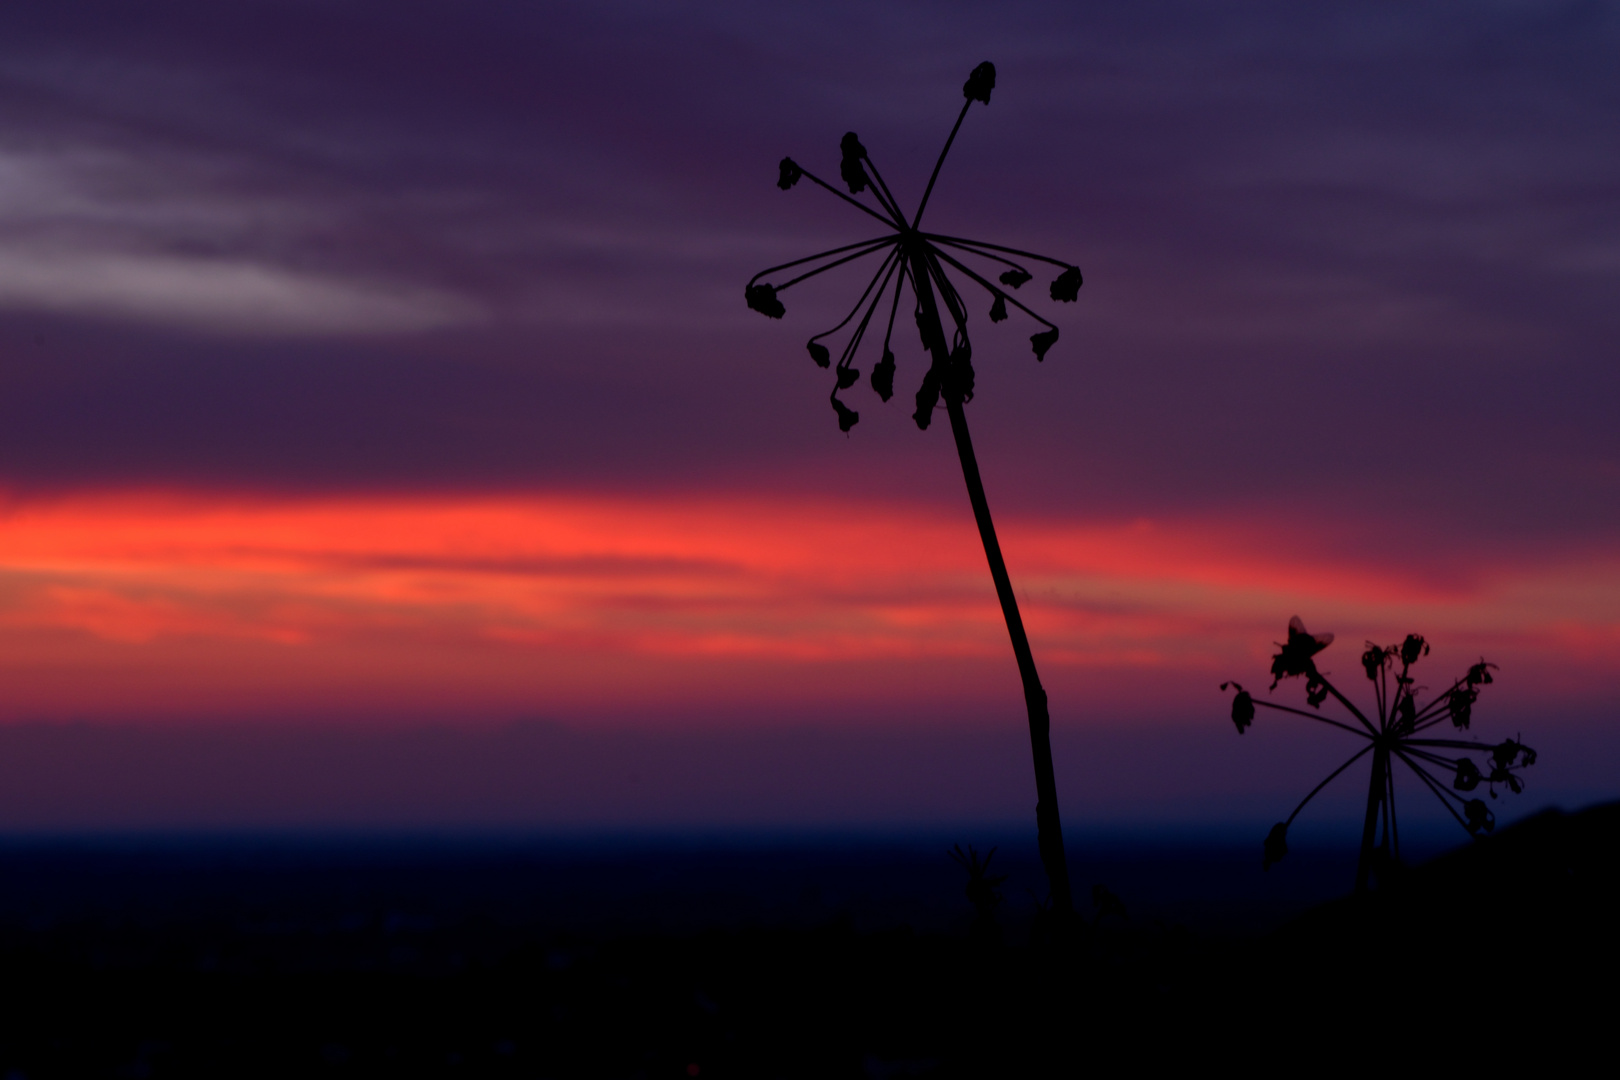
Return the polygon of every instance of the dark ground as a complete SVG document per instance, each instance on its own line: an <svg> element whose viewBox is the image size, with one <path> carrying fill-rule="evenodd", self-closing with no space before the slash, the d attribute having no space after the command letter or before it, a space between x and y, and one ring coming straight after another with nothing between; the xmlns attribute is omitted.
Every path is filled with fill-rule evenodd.
<svg viewBox="0 0 1620 1080"><path fill-rule="evenodd" d="M14 843L0 852L0 1077L508 1076L515 1077L864 1077L1061 1075L1172 1064L1334 1069L1360 1056L1412 1065L1414 1054L1467 1072L1605 1042L1615 1014L1615 909L1620 803L1569 815L1546 813L1409 871L1367 900L1340 899L1353 870L1353 852L1299 850L1261 876L1256 849L1145 843L1075 852L1086 925L1056 943L1025 889L1040 880L1031 852L1002 851L993 867L1008 873L998 941L970 933L963 874L937 841L538 847L517 842L162 841ZM1088 887L1105 881L1129 912L1096 919Z"/></svg>

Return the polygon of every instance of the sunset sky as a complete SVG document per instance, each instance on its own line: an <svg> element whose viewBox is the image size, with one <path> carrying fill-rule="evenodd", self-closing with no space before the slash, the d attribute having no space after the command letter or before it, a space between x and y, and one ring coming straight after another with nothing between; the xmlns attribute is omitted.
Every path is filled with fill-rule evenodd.
<svg viewBox="0 0 1620 1080"><path fill-rule="evenodd" d="M836 271L794 290L780 323L745 308L742 284L763 267L871 235L858 213L810 185L776 189L782 155L835 178L840 136L856 130L902 201L914 206L978 61L998 66L992 104L970 111L928 208L934 228L1072 259L1087 278L1075 305L1031 301L1063 334L1037 365L1023 323L973 323L978 393L967 410L1001 538L1052 703L1060 796L1074 830L1122 822L1269 824L1343 756L1332 732L1232 731L1220 681L1260 688L1289 616L1339 636L1322 666L1358 694L1361 642L1427 634L1426 683L1441 687L1482 656L1501 666L1475 717L1483 739L1521 733L1543 756L1503 815L1620 795L1620 145L1620 10L1609 4L938 4L106 3L0 8L0 829L259 826L853 826L1031 818L1033 795L1019 683L945 423L920 433L908 417L926 359L907 318L896 328L897 398L885 406L863 382L844 394L862 420L843 435L803 340L839 318L864 281Z"/></svg>

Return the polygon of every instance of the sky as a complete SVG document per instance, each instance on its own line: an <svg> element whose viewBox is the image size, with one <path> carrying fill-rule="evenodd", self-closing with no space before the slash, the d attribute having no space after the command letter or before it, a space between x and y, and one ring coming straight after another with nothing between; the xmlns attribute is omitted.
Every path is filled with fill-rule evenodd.
<svg viewBox="0 0 1620 1080"><path fill-rule="evenodd" d="M932 227L1076 262L1087 282L1073 306L1026 298L1063 336L1036 364L1025 323L974 318L974 444L1052 708L1060 794L1072 825L1273 820L1346 753L1330 731L1231 730L1221 680L1260 686L1290 615L1339 638L1323 667L1360 693L1359 643L1428 636L1427 678L1441 687L1483 656L1501 668L1476 716L1482 738L1519 733L1543 753L1512 813L1614 797L1620 756L1620 374L1619 10L1613 3L1197 4L948 4L111 3L0 9L0 776L0 829L271 826L802 827L1025 819L1034 803L1019 683L945 423L919 432L908 407L926 362L913 327L896 325L897 397L885 406L863 382L843 395L862 419L843 434L802 341L840 318L864 279L836 271L794 288L779 323L746 309L742 284L765 267L872 235L861 214L810 184L776 188L781 156L835 178L840 137L855 130L903 204L914 206L980 60L998 66L991 104L970 110L928 206Z"/></svg>

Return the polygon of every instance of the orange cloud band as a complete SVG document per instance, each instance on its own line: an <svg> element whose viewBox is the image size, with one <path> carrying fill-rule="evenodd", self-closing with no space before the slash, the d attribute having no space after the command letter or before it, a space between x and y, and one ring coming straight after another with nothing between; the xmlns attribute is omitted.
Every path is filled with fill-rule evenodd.
<svg viewBox="0 0 1620 1080"><path fill-rule="evenodd" d="M1007 690L1011 655L970 516L922 506L724 496L705 498L505 497L222 501L147 493L16 504L0 516L0 667L7 684L0 716L112 713L175 715L296 708L309 710L638 708L662 704L805 698L903 700ZM1418 573L1310 555L1311 543L1280 544L1265 526L1212 520L1134 523L1006 519L1001 534L1039 659L1050 679L1119 696L1144 673L1260 676L1269 644L1291 613L1356 640L1420 630L1453 653L1509 650L1540 665L1546 679L1599 692L1620 657L1620 559L1568 558L1475 567L1437 584Z"/></svg>

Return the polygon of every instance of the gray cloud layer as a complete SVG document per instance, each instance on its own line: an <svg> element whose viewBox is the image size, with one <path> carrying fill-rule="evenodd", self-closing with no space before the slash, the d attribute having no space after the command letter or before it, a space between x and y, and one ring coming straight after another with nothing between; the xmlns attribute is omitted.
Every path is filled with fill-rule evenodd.
<svg viewBox="0 0 1620 1080"><path fill-rule="evenodd" d="M0 13L0 482L22 490L155 482L239 488L797 485L959 499L945 447L860 391L861 426L844 440L800 344L849 283L794 299L784 325L744 310L740 283L768 263L859 236L863 227L830 198L771 185L783 152L831 172L842 131L856 128L905 199L915 198L973 64L989 56L1002 71L991 109L971 116L930 213L941 226L1064 254L1086 267L1087 285L1046 365L1030 364L1021 332L984 330L975 416L991 482L1005 504L1067 512L1167 514L1212 508L1300 510L1373 535L1394 518L1455 537L1597 542L1612 536L1620 503L1620 437L1614 434L1620 274L1618 20L1613 5L1165 5L1098 10L1060 4L797 7L482 4L169 4ZM900 354L903 401L922 369L910 344Z"/></svg>

